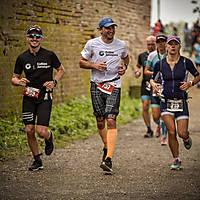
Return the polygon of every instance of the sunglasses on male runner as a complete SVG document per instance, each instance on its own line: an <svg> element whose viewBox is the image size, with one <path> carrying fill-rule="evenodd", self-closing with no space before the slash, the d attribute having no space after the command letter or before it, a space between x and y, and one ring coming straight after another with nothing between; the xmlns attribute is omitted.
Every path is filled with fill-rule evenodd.
<svg viewBox="0 0 200 200"><path fill-rule="evenodd" d="M38 34L28 34L28 37L33 39L35 36L37 40L38 39L42 38L42 36Z"/></svg>

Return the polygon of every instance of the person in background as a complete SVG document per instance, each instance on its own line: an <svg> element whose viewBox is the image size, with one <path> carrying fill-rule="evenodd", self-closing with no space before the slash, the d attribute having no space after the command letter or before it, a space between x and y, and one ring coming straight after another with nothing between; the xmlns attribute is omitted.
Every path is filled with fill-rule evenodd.
<svg viewBox="0 0 200 200"><path fill-rule="evenodd" d="M160 61L167 56L166 47L165 47L167 39L167 38L164 34L160 34L156 36L156 40L157 50L154 51L150 53L147 59L146 68L145 66L144 74L150 77L153 75L153 69L156 63L156 62ZM154 122L157 124L155 133L156 137L160 137L160 130L162 126L162 134L161 141L161 145L165 145L168 143L166 142L167 136L167 131L165 125L163 121L161 121L161 127L160 124L160 119L161 115L160 110L160 96L152 90L151 91L151 102L152 114ZM159 81L159 80L160 79L156 80Z"/></svg>
<svg viewBox="0 0 200 200"><path fill-rule="evenodd" d="M163 119L167 128L168 134L168 141L171 152L173 157L173 161L170 167L171 170L176 170L180 169L181 165L181 161L179 153L179 143L177 139L177 134L183 141L185 147L188 151L192 145L192 140L188 131L189 115L187 96L186 91L200 81L200 77L199 73L193 64L191 60L187 58L180 55L181 42L179 38L174 36L168 38L166 47L168 52L167 57L156 63L153 71L153 75L150 81L152 87L157 91L161 84L156 83L155 78L158 73L162 74L161 75L163 91L162 93L163 97L161 99L160 106L162 119ZM188 81L188 71L194 77L192 81Z"/></svg>
<svg viewBox="0 0 200 200"><path fill-rule="evenodd" d="M149 109L150 107L150 76L145 75L144 72L148 55L155 50L156 46L155 37L153 36L148 36L146 39L147 49L146 51L140 54L139 53L137 65L134 68L134 73L136 78L139 78L141 75L143 72L143 76L141 84L141 94L142 108L142 112L144 121L147 128L147 132L144 135L144 137L150 137L154 134L153 133L151 126ZM142 73L141 72L142 70Z"/></svg>
<svg viewBox="0 0 200 200"><path fill-rule="evenodd" d="M169 26L170 25L166 24L165 23L164 34L168 36L169 34L170 36L171 32L169 28Z"/></svg>
<svg viewBox="0 0 200 200"><path fill-rule="evenodd" d="M106 17L100 20L98 28L101 36L88 41L85 46L81 53L80 68L92 70L91 79L91 89L90 87L93 108L97 123L97 128L102 140L104 145L103 152L104 150L102 161L100 167L105 171L112 172L112 159L115 146L117 138L117 130L116 119L119 113L120 100L121 86L121 81L120 77L125 74L127 67L129 63L129 58L125 42L114 37L115 33L115 27L117 26L114 22L111 17Z"/></svg>
<svg viewBox="0 0 200 200"><path fill-rule="evenodd" d="M161 30L161 24L158 22L156 22L154 28L153 32L153 36L156 36Z"/></svg>
<svg viewBox="0 0 200 200"><path fill-rule="evenodd" d="M194 59L197 70L200 72L200 35L198 36L197 37L195 45L194 43L192 54L194 55ZM199 84L198 82L197 87L200 88L200 83Z"/></svg>
<svg viewBox="0 0 200 200"><path fill-rule="evenodd" d="M191 33L189 27L188 29L188 24L189 23L185 22L183 31L184 37L184 47L183 51L188 52L191 50Z"/></svg>
<svg viewBox="0 0 200 200"><path fill-rule="evenodd" d="M165 28L163 24L162 23L161 19L159 19L158 22L160 25L160 33L165 33Z"/></svg>
<svg viewBox="0 0 200 200"><path fill-rule="evenodd" d="M32 152L34 158L34 162L29 168L30 171L35 171L43 168L42 161L40 157L41 155L39 152L37 139L34 132L37 132L39 136L45 139L45 154L49 156L53 151L54 147L53 140L53 134L48 128L50 119L52 104L52 96L53 90L56 86L58 81L63 77L64 73L64 69L62 65L57 57L54 52L45 49L41 47L41 44L43 37L42 29L38 25L34 25L28 29L26 38L29 46L28 50L19 55L17 58L12 79L13 85L25 87L24 91L23 102L23 122L24 122L29 146ZM53 79L53 69L56 69L57 73ZM21 77L23 71L25 73L25 77ZM37 126L35 126L36 116L37 118Z"/></svg>
<svg viewBox="0 0 200 200"><path fill-rule="evenodd" d="M175 26L172 28L172 32L171 35L176 36L178 35L178 31L176 27Z"/></svg>

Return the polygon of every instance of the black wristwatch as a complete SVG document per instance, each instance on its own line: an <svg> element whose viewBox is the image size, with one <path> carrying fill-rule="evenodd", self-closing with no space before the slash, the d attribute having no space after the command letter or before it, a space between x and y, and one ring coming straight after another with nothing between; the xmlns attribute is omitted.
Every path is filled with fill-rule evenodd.
<svg viewBox="0 0 200 200"><path fill-rule="evenodd" d="M57 80L53 80L54 84L54 87L56 87L58 81Z"/></svg>
<svg viewBox="0 0 200 200"><path fill-rule="evenodd" d="M196 84L192 81L190 81L191 85L194 86Z"/></svg>
<svg viewBox="0 0 200 200"><path fill-rule="evenodd" d="M126 67L126 71L128 67L128 64L124 63L124 66Z"/></svg>

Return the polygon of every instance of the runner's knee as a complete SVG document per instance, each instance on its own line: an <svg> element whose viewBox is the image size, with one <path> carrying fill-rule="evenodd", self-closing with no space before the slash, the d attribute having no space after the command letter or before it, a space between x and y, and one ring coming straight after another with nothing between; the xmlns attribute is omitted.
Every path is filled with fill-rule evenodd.
<svg viewBox="0 0 200 200"><path fill-rule="evenodd" d="M115 129L116 127L116 120L108 118L107 121L107 128L110 129Z"/></svg>
<svg viewBox="0 0 200 200"><path fill-rule="evenodd" d="M46 138L46 137L48 133L48 127L37 127L37 135L38 133L39 137Z"/></svg>
<svg viewBox="0 0 200 200"><path fill-rule="evenodd" d="M145 103L143 105L143 111L148 112L149 108L149 104Z"/></svg>
<svg viewBox="0 0 200 200"><path fill-rule="evenodd" d="M186 139L187 138L189 134L187 130L185 131L178 132L179 137L183 139Z"/></svg>
<svg viewBox="0 0 200 200"><path fill-rule="evenodd" d="M29 125L26 125L25 131L26 130L27 137L35 137L35 130L34 126L30 125L32 126Z"/></svg>
<svg viewBox="0 0 200 200"><path fill-rule="evenodd" d="M104 117L98 117L96 118L97 124L97 128L101 130L105 128L105 121Z"/></svg>

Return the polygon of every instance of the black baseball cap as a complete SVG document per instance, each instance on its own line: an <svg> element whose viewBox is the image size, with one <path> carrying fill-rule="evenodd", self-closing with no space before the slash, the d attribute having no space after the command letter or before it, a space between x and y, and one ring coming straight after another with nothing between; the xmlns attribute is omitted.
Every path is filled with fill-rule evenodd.
<svg viewBox="0 0 200 200"><path fill-rule="evenodd" d="M30 27L27 32L27 34L29 34L33 31L35 31L39 33L41 35L43 35L42 31L40 27L36 25L35 25L31 27Z"/></svg>
<svg viewBox="0 0 200 200"><path fill-rule="evenodd" d="M159 42L157 41L162 40L167 41L167 37L164 35L157 35L156 38L156 42Z"/></svg>

